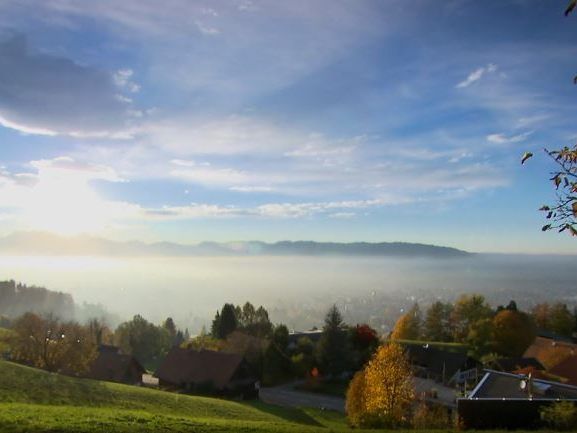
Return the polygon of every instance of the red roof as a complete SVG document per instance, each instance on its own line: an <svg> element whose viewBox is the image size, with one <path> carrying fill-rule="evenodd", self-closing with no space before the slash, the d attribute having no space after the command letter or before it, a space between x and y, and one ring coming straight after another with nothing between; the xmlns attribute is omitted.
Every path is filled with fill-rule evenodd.
<svg viewBox="0 0 577 433"><path fill-rule="evenodd" d="M552 368L549 372L553 374L567 379L567 383L574 385L577 385L577 355L571 355Z"/></svg>

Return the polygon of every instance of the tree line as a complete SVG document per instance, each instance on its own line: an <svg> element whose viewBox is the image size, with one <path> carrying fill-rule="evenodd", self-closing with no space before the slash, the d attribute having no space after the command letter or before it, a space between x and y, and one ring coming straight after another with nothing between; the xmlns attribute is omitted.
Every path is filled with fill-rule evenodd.
<svg viewBox="0 0 577 433"><path fill-rule="evenodd" d="M437 301L428 307L423 315L417 302L399 318L391 334L392 340L416 340L463 343L469 346L470 354L479 359L490 354L505 356L520 356L532 342L539 331L546 331L565 337L571 337L577 330L577 310L571 312L565 303L539 303L527 312L518 309L516 302L512 300L507 306L498 306L495 310L490 306L482 295L474 294L461 296L454 303Z"/></svg>

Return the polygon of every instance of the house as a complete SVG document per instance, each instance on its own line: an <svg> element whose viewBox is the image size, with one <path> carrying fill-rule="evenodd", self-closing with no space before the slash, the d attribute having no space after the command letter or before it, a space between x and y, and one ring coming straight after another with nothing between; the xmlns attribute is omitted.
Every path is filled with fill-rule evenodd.
<svg viewBox="0 0 577 433"><path fill-rule="evenodd" d="M309 339L315 346L321 338L323 334L323 329L313 329L308 331L290 331L288 338L288 349L293 351L297 347L299 339L304 338Z"/></svg>
<svg viewBox="0 0 577 433"><path fill-rule="evenodd" d="M543 407L559 401L569 401L577 403L577 387L547 380L536 379L529 375L508 373L491 370L486 370L483 377L469 395L465 398L456 400L460 424L465 429L517 429L521 428L530 429L536 428L541 426L540 412Z"/></svg>
<svg viewBox="0 0 577 433"><path fill-rule="evenodd" d="M550 373L561 378L565 379L566 383L568 384L577 386L577 355L570 355L549 370Z"/></svg>
<svg viewBox="0 0 577 433"><path fill-rule="evenodd" d="M142 376L146 371L140 363L131 355L123 354L118 347L107 345L100 345L98 349L98 355L91 365L87 377L98 380L108 381L129 384L138 385L142 384Z"/></svg>
<svg viewBox="0 0 577 433"><path fill-rule="evenodd" d="M174 347L169 352L153 376L159 378L159 384L161 388L209 394L214 393L225 395L239 394L246 397L251 396L256 396L256 388L257 378L252 372L250 367L242 355L235 353L229 353L206 350L198 350Z"/></svg>
<svg viewBox="0 0 577 433"><path fill-rule="evenodd" d="M510 372L516 372L520 370L524 370L528 369L536 371L542 371L546 369L536 358L530 357L519 357L517 358L501 358L490 361L485 365L490 369L499 371Z"/></svg>
<svg viewBox="0 0 577 433"><path fill-rule="evenodd" d="M464 352L455 352L435 347L428 344L404 344L410 362L415 372L415 376L427 379L431 379L439 383L447 385L451 384L455 385L459 385L477 378L479 363Z"/></svg>
<svg viewBox="0 0 577 433"><path fill-rule="evenodd" d="M526 350L523 356L526 358L530 357L535 358L543 365L548 368L552 367L568 356L577 355L577 345L565 339L552 338L541 336L537 336L534 341Z"/></svg>

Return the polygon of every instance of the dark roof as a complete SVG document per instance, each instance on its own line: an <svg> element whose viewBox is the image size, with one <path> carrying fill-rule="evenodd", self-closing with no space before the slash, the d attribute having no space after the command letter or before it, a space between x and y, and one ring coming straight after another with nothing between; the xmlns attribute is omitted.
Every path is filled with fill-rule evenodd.
<svg viewBox="0 0 577 433"><path fill-rule="evenodd" d="M560 335L551 331L545 330L540 328L537 332L537 336L561 342L571 343L575 343L574 342L572 338Z"/></svg>
<svg viewBox="0 0 577 433"><path fill-rule="evenodd" d="M410 361L413 366L422 368L435 375L446 380L451 379L459 370L463 371L472 368L476 367L476 361L469 357L463 352L454 352L440 349L429 345L405 344L404 346L407 352Z"/></svg>
<svg viewBox="0 0 577 433"><path fill-rule="evenodd" d="M120 348L116 346L108 345L101 344L98 348L98 352L101 353L121 353L121 352Z"/></svg>
<svg viewBox="0 0 577 433"><path fill-rule="evenodd" d="M526 375L501 372L491 370L487 370L485 375L468 397L470 399L529 399L529 393L521 387L522 381L527 379ZM546 399L577 399L577 387L546 380L537 379L533 379L532 394L533 400Z"/></svg>
<svg viewBox="0 0 577 433"><path fill-rule="evenodd" d="M176 385L180 385L186 383L206 383L211 382L218 388L224 388L231 380L243 362L243 356L238 354L203 350L198 351L191 349L185 349L178 347L174 347L169 352L154 375L161 380Z"/></svg>
<svg viewBox="0 0 577 433"><path fill-rule="evenodd" d="M132 355L122 354L119 349L112 346L100 346L98 356L92 363L89 370L88 377L95 379L126 383L133 383L141 381L141 377L146 371L142 366Z"/></svg>
<svg viewBox="0 0 577 433"><path fill-rule="evenodd" d="M550 369L550 373L563 378L567 379L567 383L573 385L577 385L577 355L571 355Z"/></svg>
<svg viewBox="0 0 577 433"><path fill-rule="evenodd" d="M293 332L289 333L289 344L293 343L296 344L300 338L304 337L310 339L314 343L318 342L323 334L323 330L312 330L308 331L303 331Z"/></svg>
<svg viewBox="0 0 577 433"><path fill-rule="evenodd" d="M508 372L513 372L517 370L525 369L531 367L536 370L545 370L544 366L535 358L531 357L522 357L518 358L502 358L494 360L490 363L492 368L496 370Z"/></svg>

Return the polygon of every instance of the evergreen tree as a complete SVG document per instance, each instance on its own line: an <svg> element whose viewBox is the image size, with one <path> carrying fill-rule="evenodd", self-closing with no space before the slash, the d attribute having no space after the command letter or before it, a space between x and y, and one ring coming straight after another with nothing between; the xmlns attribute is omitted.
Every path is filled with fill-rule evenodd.
<svg viewBox="0 0 577 433"><path fill-rule="evenodd" d="M318 361L323 372L329 375L334 375L344 372L348 366L350 355L349 344L342 316L336 305L333 305L326 314L322 335L318 343L317 354Z"/></svg>
<svg viewBox="0 0 577 433"><path fill-rule="evenodd" d="M217 311L211 325L211 336L214 338L219 338L220 332L220 328L221 320L220 313L221 312Z"/></svg>
<svg viewBox="0 0 577 433"><path fill-rule="evenodd" d="M237 328L237 320L236 309L234 305L226 303L223 307L221 311L217 338L224 339Z"/></svg>

